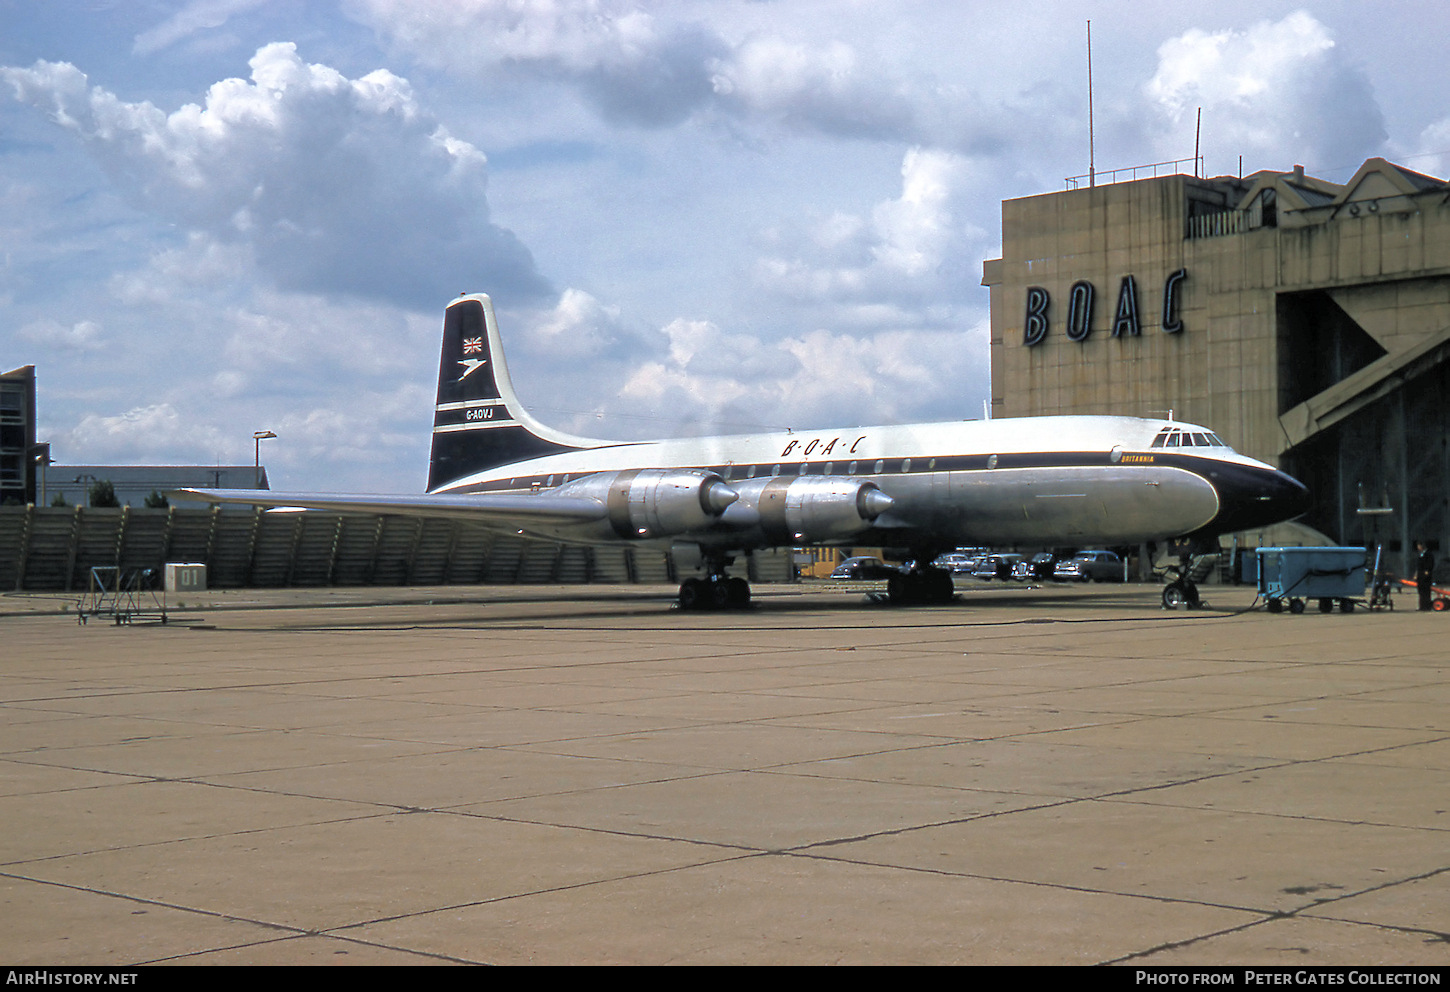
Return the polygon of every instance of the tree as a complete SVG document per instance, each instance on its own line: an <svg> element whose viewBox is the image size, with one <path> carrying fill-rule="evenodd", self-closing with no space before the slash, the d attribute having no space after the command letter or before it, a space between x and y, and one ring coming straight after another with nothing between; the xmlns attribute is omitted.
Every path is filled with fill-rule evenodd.
<svg viewBox="0 0 1450 992"><path fill-rule="evenodd" d="M114 487L110 480L96 480L89 489L89 505L94 508L103 507L119 507L120 504L115 494Z"/></svg>
<svg viewBox="0 0 1450 992"><path fill-rule="evenodd" d="M67 501L63 492L57 491L53 497L50 504L51 507L67 507L70 505Z"/></svg>
<svg viewBox="0 0 1450 992"><path fill-rule="evenodd" d="M169 508L169 502L165 496L155 489L145 498L144 505L148 508Z"/></svg>

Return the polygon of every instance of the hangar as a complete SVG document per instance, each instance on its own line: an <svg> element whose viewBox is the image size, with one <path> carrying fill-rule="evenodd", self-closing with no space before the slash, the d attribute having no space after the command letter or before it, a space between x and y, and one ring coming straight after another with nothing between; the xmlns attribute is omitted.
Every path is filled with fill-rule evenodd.
<svg viewBox="0 0 1450 992"><path fill-rule="evenodd" d="M1315 494L1315 506L1302 522L1343 545L1381 539L1404 575L1413 541L1423 539L1434 548L1450 547L1446 495L1450 488L1450 420L1441 401L1450 382L1450 183L1372 157L1343 185L1307 176L1302 167L1241 177L1200 178L1181 174L1106 183L1002 202L1002 257L984 262L982 283L990 288L992 416L1105 413L1182 419L1210 425L1232 446L1301 478Z"/></svg>

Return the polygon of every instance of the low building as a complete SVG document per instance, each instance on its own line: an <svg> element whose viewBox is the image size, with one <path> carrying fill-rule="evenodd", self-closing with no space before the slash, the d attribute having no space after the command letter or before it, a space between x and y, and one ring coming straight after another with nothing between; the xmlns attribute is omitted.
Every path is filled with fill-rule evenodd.
<svg viewBox="0 0 1450 992"><path fill-rule="evenodd" d="M143 507L153 493L163 494L170 490L184 488L269 489L265 466L198 466L176 465L143 466L71 465L53 464L46 471L47 504L60 497L69 505L87 505L90 487L98 481L111 482L119 506ZM202 508L211 505L201 501L172 501L176 506ZM224 510L247 512L246 506L223 506Z"/></svg>

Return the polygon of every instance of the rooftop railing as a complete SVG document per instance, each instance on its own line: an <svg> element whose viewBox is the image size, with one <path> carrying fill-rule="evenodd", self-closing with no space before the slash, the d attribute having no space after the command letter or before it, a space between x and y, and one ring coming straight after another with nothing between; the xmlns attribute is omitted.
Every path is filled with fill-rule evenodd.
<svg viewBox="0 0 1450 992"><path fill-rule="evenodd" d="M1089 186L1104 185L1144 178L1152 178L1162 175L1174 175L1184 170L1178 168L1186 162L1195 167L1194 174L1198 175L1202 164L1202 156L1116 169L1105 172L1091 172L1087 174L1065 178L1066 189L1079 189L1085 184Z"/></svg>

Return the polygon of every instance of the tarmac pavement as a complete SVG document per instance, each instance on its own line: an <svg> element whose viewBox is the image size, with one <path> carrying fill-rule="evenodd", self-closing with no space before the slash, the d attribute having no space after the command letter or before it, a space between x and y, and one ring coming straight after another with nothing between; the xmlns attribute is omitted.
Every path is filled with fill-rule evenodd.
<svg viewBox="0 0 1450 992"><path fill-rule="evenodd" d="M73 596L0 596L0 959L17 965L567 963L1447 965L1450 950L1450 614L1382 613L1267 615L1244 589L1207 589L1211 610L1162 612L1156 587L1030 588L969 583L950 606L895 609L866 601L869 586L760 586L748 612L679 613L662 587L244 590L201 594L167 624L76 624Z"/></svg>

